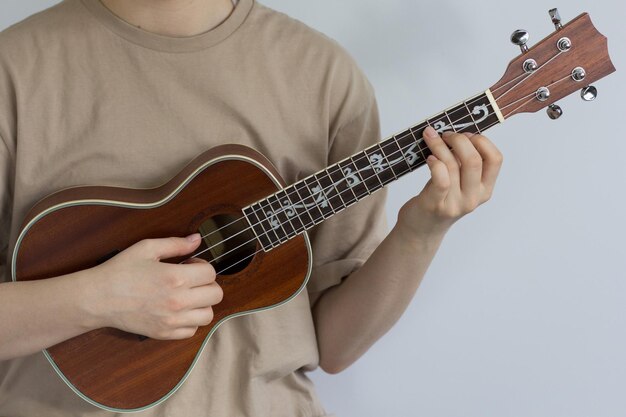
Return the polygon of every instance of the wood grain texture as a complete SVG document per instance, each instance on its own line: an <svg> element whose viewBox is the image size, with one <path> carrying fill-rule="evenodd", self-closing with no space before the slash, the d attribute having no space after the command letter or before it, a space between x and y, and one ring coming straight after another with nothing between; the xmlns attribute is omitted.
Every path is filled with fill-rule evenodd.
<svg viewBox="0 0 626 417"><path fill-rule="evenodd" d="M615 68L610 59L608 52L607 38L598 32L587 13L583 13L570 22L540 41L526 52L511 61L501 79L490 88L505 118L524 112L535 112L597 80L615 71ZM562 36L570 39L572 48L551 61L547 62L558 53L557 42ZM526 77L520 77L524 74L523 67L524 60L531 58L536 61L539 69ZM549 86L551 96L545 101L540 101L535 98L535 93L541 86ZM586 73L584 80L578 82L569 77L575 67L582 67Z"/></svg>
<svg viewBox="0 0 626 417"><path fill-rule="evenodd" d="M49 208L68 201L99 199L131 203L152 203L164 199L201 166L207 165L171 199L158 207L134 208L82 202L51 211L31 224L15 249L15 280L32 280L49 278L96 266L101 258L115 250L123 250L141 239L188 235L195 232L205 219L220 213L239 213L242 208L276 191L278 187L265 172L252 163L242 160L212 161L225 155L244 155L263 165L284 185L275 168L261 155L249 148L238 145L224 145L205 152L195 159L173 179L160 187L151 189L128 189L112 187L76 187L60 191L38 202L27 215L24 225ZM245 269L232 275L218 276L217 281L225 291L223 301L214 307L215 318L211 324L200 328L194 337L180 341L142 340L136 335L111 328L94 330L54 346L47 350L57 367L77 390L90 399L108 408L128 410L149 406L172 391L190 368L204 341L217 322L229 315L272 306L291 297L303 286L308 274L309 254L305 238L301 235L269 252L259 252ZM166 262L178 262L185 258L172 258Z"/></svg>

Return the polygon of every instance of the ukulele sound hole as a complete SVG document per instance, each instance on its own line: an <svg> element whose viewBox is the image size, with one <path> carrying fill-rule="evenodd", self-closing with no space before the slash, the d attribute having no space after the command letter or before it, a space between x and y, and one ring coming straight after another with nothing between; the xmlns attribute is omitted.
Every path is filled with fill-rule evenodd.
<svg viewBox="0 0 626 417"><path fill-rule="evenodd" d="M228 275L236 273L246 268L252 260L257 249L257 239L243 216L236 214L219 214L204 221L199 228L203 241L196 252L203 252L198 256L212 263L217 273L221 275Z"/></svg>

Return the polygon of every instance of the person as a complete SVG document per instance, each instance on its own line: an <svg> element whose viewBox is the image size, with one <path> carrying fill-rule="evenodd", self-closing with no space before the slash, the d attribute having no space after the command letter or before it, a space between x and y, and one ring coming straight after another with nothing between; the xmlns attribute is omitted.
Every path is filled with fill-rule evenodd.
<svg viewBox="0 0 626 417"><path fill-rule="evenodd" d="M200 261L173 265L159 260L192 253L199 245L198 235L144 239L96 267L41 281L11 282L11 256L25 214L38 200L55 191L77 185L105 185L130 188L154 188L169 180L196 155L223 142L250 145L270 159L289 185L380 140L378 110L373 87L349 53L334 40L299 21L253 0L134 0L66 0L6 29L0 35L0 195L1 201L0 358L0 416L106 416L116 414L84 402L65 385L39 351L94 328L113 327L159 339L185 339L213 319L212 307L223 299L212 265ZM386 191L380 190L310 231L314 265L306 291L278 308L228 320L213 334L185 383L169 399L143 412L142 416L328 416L305 372L318 368L337 374L352 364L392 327L407 307L447 231L457 220L491 198L503 155L484 135L438 134L429 127L423 137L433 154L428 160L431 178L420 192L404 204L392 229L388 233L384 212Z"/></svg>

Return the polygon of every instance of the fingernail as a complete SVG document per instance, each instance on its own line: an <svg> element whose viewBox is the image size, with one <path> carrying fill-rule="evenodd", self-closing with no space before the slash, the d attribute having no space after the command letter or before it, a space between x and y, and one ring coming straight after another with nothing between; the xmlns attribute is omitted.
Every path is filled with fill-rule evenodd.
<svg viewBox="0 0 626 417"><path fill-rule="evenodd" d="M200 239L200 235L199 233L195 233L186 237L186 239L190 242L195 242L199 240Z"/></svg>
<svg viewBox="0 0 626 417"><path fill-rule="evenodd" d="M435 158L432 154L427 157L427 162L430 162L431 163L435 161L436 160L436 156Z"/></svg>
<svg viewBox="0 0 626 417"><path fill-rule="evenodd" d="M423 133L424 135L425 136L429 138L433 138L437 137L437 133L434 128L430 127L432 126L427 126Z"/></svg>

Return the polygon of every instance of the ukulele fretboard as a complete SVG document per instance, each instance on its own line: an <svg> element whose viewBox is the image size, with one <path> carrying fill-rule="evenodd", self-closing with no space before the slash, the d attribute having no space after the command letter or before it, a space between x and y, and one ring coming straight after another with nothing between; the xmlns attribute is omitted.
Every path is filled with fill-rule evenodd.
<svg viewBox="0 0 626 417"><path fill-rule="evenodd" d="M499 119L490 100L489 93L485 92L469 99L422 122L390 137L297 182L245 208L244 214L264 250L269 250L323 221L424 164L431 152L422 139L423 130L429 125L440 133L446 131L479 133L498 123Z"/></svg>

